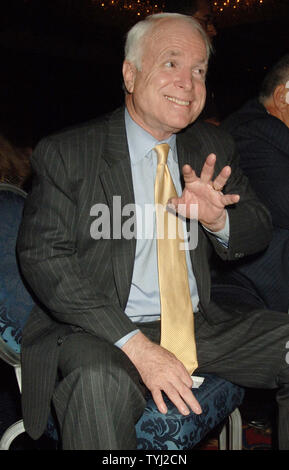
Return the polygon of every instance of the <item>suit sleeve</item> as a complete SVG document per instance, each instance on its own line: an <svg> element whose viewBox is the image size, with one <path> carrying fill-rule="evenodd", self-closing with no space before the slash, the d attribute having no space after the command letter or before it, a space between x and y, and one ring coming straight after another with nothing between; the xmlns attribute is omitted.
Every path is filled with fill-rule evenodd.
<svg viewBox="0 0 289 470"><path fill-rule="evenodd" d="M50 138L40 142L32 159L32 163L35 174L33 188L28 198L18 240L18 250L20 262L23 273L39 300L50 312L56 321L73 325L110 342L115 343L136 328L118 304L114 303L102 292L97 283L92 285L91 281L86 276L78 261L76 237L77 229L77 221L76 212L77 202L72 184L68 177L65 158L61 154L58 143Z"/></svg>
<svg viewBox="0 0 289 470"><path fill-rule="evenodd" d="M231 175L226 185L222 191L227 194L240 194L240 201L236 204L227 207L230 225L230 229L229 244L227 248L221 245L214 236L208 234L217 254L224 260L235 260L251 254L257 253L267 247L272 237L272 225L270 212L262 203L257 196L251 186L248 179L244 174L239 165L239 158L236 152L234 143L232 139L227 136L222 139L227 143L223 153L217 155L217 161L216 176L226 164L231 167Z"/></svg>
<svg viewBox="0 0 289 470"><path fill-rule="evenodd" d="M235 123L229 121L226 125L229 131L235 140L240 157L240 166L249 179L250 183L257 195L270 211L274 226L280 228L289 229L289 187L288 183L289 163L289 134L288 129L282 121L275 117L264 112L259 111L253 120L246 117L239 123L237 118Z"/></svg>
<svg viewBox="0 0 289 470"><path fill-rule="evenodd" d="M273 221L273 225L280 228L289 229L289 186L288 182L289 166L289 154L285 156L277 149L272 146L256 140L249 143L244 144L240 141L238 144L242 156L241 161L241 165L245 173L248 177L253 188L258 196L270 211Z"/></svg>

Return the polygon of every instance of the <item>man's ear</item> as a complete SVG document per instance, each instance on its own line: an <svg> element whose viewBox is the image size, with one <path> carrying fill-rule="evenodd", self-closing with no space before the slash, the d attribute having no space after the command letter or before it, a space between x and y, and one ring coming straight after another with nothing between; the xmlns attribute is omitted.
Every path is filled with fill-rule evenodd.
<svg viewBox="0 0 289 470"><path fill-rule="evenodd" d="M125 87L128 93L133 93L136 76L136 72L137 72L136 68L132 63L125 60L123 64L123 68L122 70Z"/></svg>
<svg viewBox="0 0 289 470"><path fill-rule="evenodd" d="M288 105L289 103L289 80L288 80L285 85L285 100Z"/></svg>
<svg viewBox="0 0 289 470"><path fill-rule="evenodd" d="M287 97L288 89L286 89L284 84L281 84L276 87L273 94L274 103L278 111L282 112L285 107L288 106L287 99Z"/></svg>

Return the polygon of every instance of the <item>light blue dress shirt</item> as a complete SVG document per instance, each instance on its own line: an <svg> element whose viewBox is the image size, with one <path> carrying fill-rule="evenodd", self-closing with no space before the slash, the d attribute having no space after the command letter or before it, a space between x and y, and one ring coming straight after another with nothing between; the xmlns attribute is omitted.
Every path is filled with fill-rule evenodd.
<svg viewBox="0 0 289 470"><path fill-rule="evenodd" d="M157 165L157 155L153 148L158 144L166 142L170 147L167 163L178 195L182 194L176 144L176 135L172 135L168 140L159 142L150 134L133 121L126 109L125 116L125 121L131 164L133 184L136 208L137 230L136 253L131 288L125 312L133 322L148 322L160 319L160 301L158 277L156 227L154 211L154 187ZM189 250L186 250L189 283L193 309L196 313L199 301L196 282L191 265ZM140 330L136 329L114 344L121 348L126 341ZM227 243L228 237L228 224L225 230L216 234ZM184 221L184 233L187 231ZM172 289L175 281L172 278Z"/></svg>

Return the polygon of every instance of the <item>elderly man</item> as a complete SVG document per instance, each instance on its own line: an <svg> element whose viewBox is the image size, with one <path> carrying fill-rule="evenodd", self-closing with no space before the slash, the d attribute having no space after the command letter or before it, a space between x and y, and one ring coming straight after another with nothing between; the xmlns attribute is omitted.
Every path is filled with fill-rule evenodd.
<svg viewBox="0 0 289 470"><path fill-rule="evenodd" d="M26 209L19 241L19 251L23 272L42 304L32 312L23 336L23 412L27 432L36 439L43 432L52 401L58 420L64 449L132 449L136 447L135 424L144 411L146 390L150 391L160 412L166 413L165 393L183 415L203 412L192 392L192 373L213 372L242 385L273 388L279 387L278 401L280 409L280 448L289 448L288 411L289 367L286 360L289 326L283 315L259 311L244 314L241 309L233 312L223 310L210 302L209 255L214 250L224 259L234 259L264 248L271 238L270 214L255 197L246 179L236 165L233 141L215 126L195 122L205 102L205 78L210 49L205 32L193 18L170 14L151 16L134 26L127 36L123 74L126 91L126 106L92 124L44 139L38 146L32 160L36 176ZM198 207L197 234L192 231L196 249L184 250L186 223L180 215L177 234L169 237L168 225L179 220L171 210L158 210L169 202L170 206L191 217L193 204ZM156 205L156 211L147 223L153 236L141 236L138 210L136 235L126 228L133 208L144 209L149 205ZM111 231L99 237L100 226L112 223ZM98 223L99 212L107 213L108 208L109 216ZM163 233L158 230L164 221Z"/></svg>
<svg viewBox="0 0 289 470"><path fill-rule="evenodd" d="M240 109L228 117L222 124L223 128L232 134L235 140L240 158L240 165L258 196L271 212L274 227L273 238L269 246L265 251L245 259L226 268L225 274L223 265L219 266L216 276L216 282L220 282L220 273L228 283L244 286L261 299L267 308L288 313L289 308L289 176L289 53L278 61L267 73L260 88L259 97L248 102Z"/></svg>

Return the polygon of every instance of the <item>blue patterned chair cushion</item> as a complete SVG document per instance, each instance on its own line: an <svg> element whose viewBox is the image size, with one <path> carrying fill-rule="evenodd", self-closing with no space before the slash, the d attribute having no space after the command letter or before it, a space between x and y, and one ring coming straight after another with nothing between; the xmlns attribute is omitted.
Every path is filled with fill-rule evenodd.
<svg viewBox="0 0 289 470"><path fill-rule="evenodd" d="M30 312L34 304L33 300L23 282L19 269L16 256L16 242L24 204L24 196L18 193L2 189L0 193L0 260L0 334L4 341L16 352L20 352L21 332Z"/></svg>
<svg viewBox="0 0 289 470"><path fill-rule="evenodd" d="M204 436L234 411L242 402L244 395L244 390L240 387L216 376L209 374L202 374L205 379L201 386L193 391L202 408L202 415L197 415L193 413L187 416L181 415L173 404L165 397L168 410L166 415L161 414L158 410L151 397L148 399L145 411L136 426L138 441L138 449L175 450L186 450L190 449L200 442Z"/></svg>

